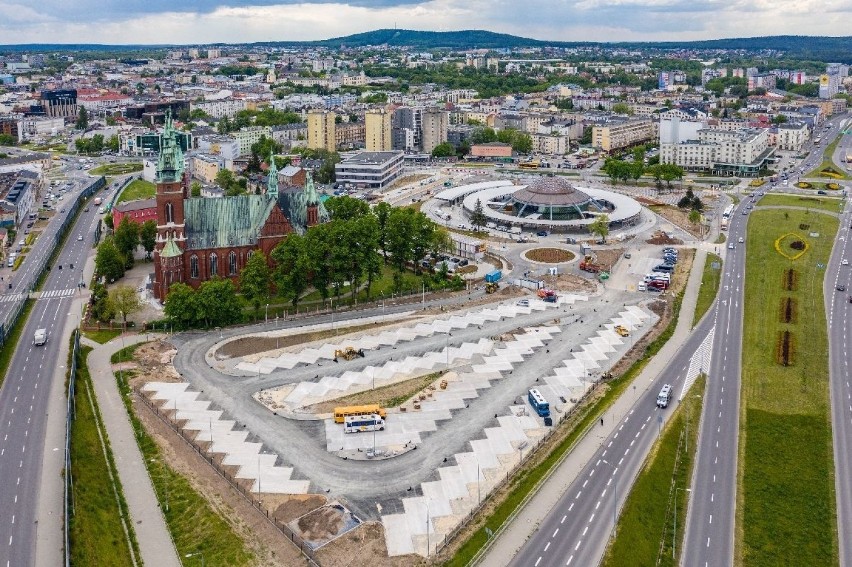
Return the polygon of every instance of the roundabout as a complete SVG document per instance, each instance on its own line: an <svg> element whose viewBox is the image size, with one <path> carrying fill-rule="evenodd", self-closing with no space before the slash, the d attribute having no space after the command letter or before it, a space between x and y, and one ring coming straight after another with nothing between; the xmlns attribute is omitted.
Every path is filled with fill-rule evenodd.
<svg viewBox="0 0 852 567"><path fill-rule="evenodd" d="M545 247L547 248L532 248L522 253L522 257L528 261L543 264L553 264L553 265L570 262L574 260L576 256L572 251L561 248Z"/></svg>

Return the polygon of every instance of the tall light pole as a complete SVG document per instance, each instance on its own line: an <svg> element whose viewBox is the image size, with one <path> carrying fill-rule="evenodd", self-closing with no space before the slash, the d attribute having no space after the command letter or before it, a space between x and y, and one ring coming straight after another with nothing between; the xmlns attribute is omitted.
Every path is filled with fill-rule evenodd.
<svg viewBox="0 0 852 567"><path fill-rule="evenodd" d="M617 478L616 474L617 472L617 468L606 460L600 461L610 467L613 471L612 477L614 482L613 499L613 536L614 538L617 521Z"/></svg>
<svg viewBox="0 0 852 567"><path fill-rule="evenodd" d="M679 491L691 492L691 488L680 488L676 487L675 497L674 516L674 523L673 542L672 544L673 548L672 555L673 561L676 557L676 551L677 529L677 497Z"/></svg>
<svg viewBox="0 0 852 567"><path fill-rule="evenodd" d="M269 324L268 323L268 309L269 305L267 302L265 309L265 323Z"/></svg>

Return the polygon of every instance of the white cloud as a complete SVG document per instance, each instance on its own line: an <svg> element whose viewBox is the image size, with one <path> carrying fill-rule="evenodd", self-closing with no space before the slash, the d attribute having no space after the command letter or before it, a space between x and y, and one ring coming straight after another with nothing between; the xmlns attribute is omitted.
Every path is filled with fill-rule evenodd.
<svg viewBox="0 0 852 567"><path fill-rule="evenodd" d="M310 3L249 6L223 6L208 12L167 12L100 20L74 21L53 18L34 9L0 1L0 42L9 43L187 44L221 42L234 43L262 41L312 40L341 36L382 28L400 28L443 31L466 29L484 29L528 37L566 41L659 41L790 34L845 35L849 31L844 24L852 19L852 5L846 0L718 0L699 2L684 0L526 0L521 4L514 0L430 0L414 4L367 6L338 3Z"/></svg>

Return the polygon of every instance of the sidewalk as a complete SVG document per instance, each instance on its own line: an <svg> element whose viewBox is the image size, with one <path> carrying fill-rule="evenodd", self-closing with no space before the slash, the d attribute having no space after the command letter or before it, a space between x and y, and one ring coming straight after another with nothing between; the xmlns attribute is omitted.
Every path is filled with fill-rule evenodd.
<svg viewBox="0 0 852 567"><path fill-rule="evenodd" d="M622 416L629 412L635 401L651 384L689 337L707 251L698 249L684 295L675 331L667 343L635 379L632 388L628 388L603 416L604 425L593 429L594 433L582 438L568 456L493 543L489 550L481 559L478 564L484 567L502 567L508 564L546 516L599 448L603 440L611 434Z"/></svg>
<svg viewBox="0 0 852 567"><path fill-rule="evenodd" d="M115 338L104 346L84 338L82 342L95 348L88 356L88 365L103 422L107 432L116 465L144 564L160 567L179 567L181 563L173 544L140 451L111 367L110 357L123 347L147 341L148 335Z"/></svg>

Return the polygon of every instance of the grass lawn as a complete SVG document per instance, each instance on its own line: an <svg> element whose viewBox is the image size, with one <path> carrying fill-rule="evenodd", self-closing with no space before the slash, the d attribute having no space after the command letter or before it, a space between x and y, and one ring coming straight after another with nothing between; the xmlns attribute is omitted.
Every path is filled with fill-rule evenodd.
<svg viewBox="0 0 852 567"><path fill-rule="evenodd" d="M89 172L93 175L102 175L109 176L122 175L130 173L142 171L144 166L140 163L116 163L112 164L105 164L95 168Z"/></svg>
<svg viewBox="0 0 852 567"><path fill-rule="evenodd" d="M747 273L745 288L737 519L735 564L754 566L801 565L837 565L838 560L828 382L827 337L822 288L823 271L816 266L827 262L838 226L837 217L812 211L778 209L753 211L748 224ZM775 240L788 233L794 233L810 247L796 261L783 257L775 248ZM779 339L784 330L792 333L791 361L787 367L779 363ZM785 290L785 271L795 269L794 290ZM798 252L788 246L795 238L782 240L781 250L791 255ZM786 299L793 300L787 321Z"/></svg>
<svg viewBox="0 0 852 567"><path fill-rule="evenodd" d="M11 361L20 339L29 316L35 304L35 300L27 299L24 304L23 310L8 335L6 341L0 349L0 386L2 386L9 368ZM29 340L33 340L30 336Z"/></svg>
<svg viewBox="0 0 852 567"><path fill-rule="evenodd" d="M121 377L116 376L123 399L158 500L163 511L168 528L175 542L179 557L183 558L190 554L203 553L204 561L206 566L237 567L254 565L254 557L243 541L233 530L229 524L190 483L188 479L176 471L166 463L157 444L144 428L133 409L129 388L126 381L128 374L124 373Z"/></svg>
<svg viewBox="0 0 852 567"><path fill-rule="evenodd" d="M381 299L384 292L384 299L390 300L394 289L394 284L393 277L396 269L389 265L383 265L381 274L372 282L370 296L371 300ZM402 275L403 281L402 287L404 291L415 290L421 290L422 281L420 277L409 271L405 271ZM303 302L321 301L321 294L315 290L300 299L300 307ZM348 304L350 301L350 286L344 286L341 291L341 302ZM362 289L355 294L358 301L362 302L367 300L366 289ZM366 281L361 281L362 286ZM333 292L331 297L334 297Z"/></svg>
<svg viewBox="0 0 852 567"><path fill-rule="evenodd" d="M474 519L472 523L476 529L460 546L451 559L444 563L445 567L466 567L488 541L490 536L484 531L485 526L496 532L525 500L530 493L537 488L539 483L552 467L559 463L565 453L571 450L585 432L612 404L632 383L653 356L657 354L674 332L682 300L682 293L676 299L669 324L657 338L647 346L642 357L637 361L622 375L607 382L605 392L592 403L578 409L577 413L565 423L569 431L548 454L539 460L531 459L509 482L507 486L509 491L489 515L478 521Z"/></svg>
<svg viewBox="0 0 852 567"><path fill-rule="evenodd" d="M71 436L72 514L70 518L70 549L72 565L134 565L133 555L141 559L116 468L113 459L108 438L102 424L86 362L90 347L81 347L76 386L75 406L76 418L72 423Z"/></svg>
<svg viewBox="0 0 852 567"><path fill-rule="evenodd" d="M703 271L701 285L698 296L695 311L693 322L693 327L697 324L712 304L717 294L720 282L722 269L722 261L720 257L715 254L708 253L706 259ZM719 268L713 268L713 263L718 264Z"/></svg>
<svg viewBox="0 0 852 567"><path fill-rule="evenodd" d="M681 549L689 494L681 489L688 488L691 482L705 382L704 378L699 378L667 424L662 436L655 444L641 470L620 515L614 542L608 549L601 565L605 567L644 566L650 567L677 565L672 558L672 536L676 537L678 542L677 549ZM677 508L677 534L674 534L675 504Z"/></svg>
<svg viewBox="0 0 852 567"><path fill-rule="evenodd" d="M830 144L826 148L824 152L824 158L821 164L814 169L803 176L808 178L817 177L828 177L833 178L833 176L824 176L819 173L829 167L841 175L835 179L850 179L850 177L842 166L837 165L833 160L834 153L843 135L840 135Z"/></svg>
<svg viewBox="0 0 852 567"><path fill-rule="evenodd" d="M127 186L122 192L118 198L117 203L135 200L152 198L155 196L156 188L154 184L141 179L136 179Z"/></svg>
<svg viewBox="0 0 852 567"><path fill-rule="evenodd" d="M121 334L121 329L102 329L98 330L83 331L84 336L101 344L104 344L117 337Z"/></svg>
<svg viewBox="0 0 852 567"><path fill-rule="evenodd" d="M778 206L799 207L824 210L835 212L840 212L842 205L842 200L838 198L820 196L798 195L772 194L762 197L758 202L758 206Z"/></svg>

